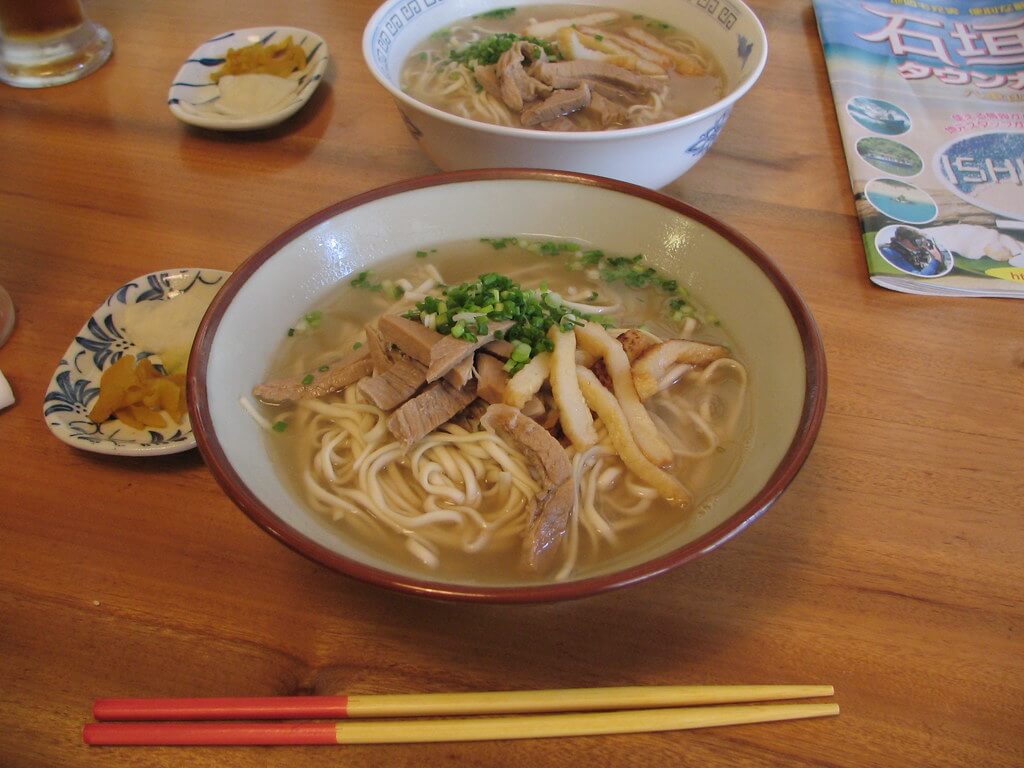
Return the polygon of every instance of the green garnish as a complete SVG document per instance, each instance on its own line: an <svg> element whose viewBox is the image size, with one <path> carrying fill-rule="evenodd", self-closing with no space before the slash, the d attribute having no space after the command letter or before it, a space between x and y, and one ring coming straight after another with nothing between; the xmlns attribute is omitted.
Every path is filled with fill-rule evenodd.
<svg viewBox="0 0 1024 768"><path fill-rule="evenodd" d="M475 15L471 18L478 19L504 19L516 13L516 7L505 7Z"/></svg>
<svg viewBox="0 0 1024 768"><path fill-rule="evenodd" d="M319 327L323 317L322 311L315 310L306 314L303 318L310 328L315 328Z"/></svg>
<svg viewBox="0 0 1024 768"><path fill-rule="evenodd" d="M552 59L562 59L557 44L533 37L523 36L509 32L500 32L471 44L459 51L453 49L449 53L449 61L462 64L471 69L477 65L489 65L497 63L502 53L510 49L514 42L523 40L541 48Z"/></svg>
<svg viewBox="0 0 1024 768"><path fill-rule="evenodd" d="M405 290L390 280L376 281L373 277L372 271L362 271L355 276L350 282L353 287L364 289L374 292L381 292L393 299L398 299L403 297Z"/></svg>
<svg viewBox="0 0 1024 768"><path fill-rule="evenodd" d="M302 385L309 385L313 383L314 379L313 374L307 374L302 380Z"/></svg>
<svg viewBox="0 0 1024 768"><path fill-rule="evenodd" d="M364 344L361 342L355 342L352 346L352 350L357 350L361 348Z"/></svg>
<svg viewBox="0 0 1024 768"><path fill-rule="evenodd" d="M296 332L294 328L289 328L287 332L287 336L292 338L295 334L295 332Z"/></svg>
<svg viewBox="0 0 1024 768"><path fill-rule="evenodd" d="M426 258L428 254L427 251L422 250L418 250L415 254L416 258L420 258L421 259Z"/></svg>
<svg viewBox="0 0 1024 768"><path fill-rule="evenodd" d="M498 250L503 249L510 245L514 245L518 243L518 238L512 237L506 237L502 238L480 238L481 242L490 244L494 249Z"/></svg>
<svg viewBox="0 0 1024 768"><path fill-rule="evenodd" d="M280 433L285 431L288 425L286 421L277 421L272 425L273 431Z"/></svg>
<svg viewBox="0 0 1024 768"><path fill-rule="evenodd" d="M320 372L326 372L330 369L328 365L323 365L318 368L319 373Z"/></svg>
<svg viewBox="0 0 1024 768"><path fill-rule="evenodd" d="M383 290L382 284L373 280L371 271L362 271L354 278L349 282L353 287L366 289L372 291L379 292Z"/></svg>
<svg viewBox="0 0 1024 768"><path fill-rule="evenodd" d="M538 353L552 350L554 345L546 334L554 325L567 332L591 319L604 324L610 321L580 313L565 305L559 296L551 291L525 288L508 277L495 273L479 275L476 281L445 287L441 297L427 296L403 316L422 323L428 317L437 332L471 342L488 333L489 322L512 321L513 325L500 336L513 345L513 352L505 369L516 372Z"/></svg>
<svg viewBox="0 0 1024 768"><path fill-rule="evenodd" d="M481 238L496 249L517 245L527 251L548 256L568 256L564 264L569 271L588 271L591 278L599 278L608 283L622 283L628 287L640 289L651 288L659 289L671 298L666 313L677 323L688 317L693 316L707 323L715 322L710 315L703 315L696 308L688 304L688 292L676 280L665 276L648 264L642 254L631 256L610 256L600 249L584 249L580 244L568 241L546 240L531 241L513 237ZM595 290L585 302L597 301L598 295ZM680 316L680 310L684 305L689 308ZM671 302L680 302L677 306Z"/></svg>
<svg viewBox="0 0 1024 768"><path fill-rule="evenodd" d="M610 283L622 281L627 286L635 288L657 287L668 293L675 293L678 289L678 284L676 280L665 278L660 275L654 267L644 266L643 261L643 255L638 255L631 257L602 257L597 264L601 279Z"/></svg>

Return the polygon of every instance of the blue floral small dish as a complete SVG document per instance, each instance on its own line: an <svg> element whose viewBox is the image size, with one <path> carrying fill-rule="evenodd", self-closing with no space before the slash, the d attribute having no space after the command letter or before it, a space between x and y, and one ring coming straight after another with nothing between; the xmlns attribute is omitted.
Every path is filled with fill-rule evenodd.
<svg viewBox="0 0 1024 768"><path fill-rule="evenodd" d="M283 122L306 104L322 80L329 58L327 46L322 38L310 31L295 27L276 26L241 29L222 33L201 44L188 58L175 76L168 94L168 104L171 112L184 123L215 130L240 131L264 128ZM247 91L247 99L229 104L226 94L212 76L225 62L228 51L259 43L271 45L283 42L289 38L304 50L306 61L305 67L286 78L248 75L243 77L262 77L279 82L272 91Z"/></svg>
<svg viewBox="0 0 1024 768"><path fill-rule="evenodd" d="M156 316L152 309L164 310L157 323L149 322L145 335L146 346L152 347L154 328L165 322L171 333L182 334L181 326L196 327L209 303L231 273L213 269L177 268L143 275L121 286L108 297L81 329L63 356L48 386L44 399L43 415L49 428L58 439L74 447L91 452L127 456L147 456L182 452L195 447L196 442L187 414L181 423L170 423L164 428L135 429L115 419L97 425L89 417L92 402L98 397L101 373L128 353L139 359L148 356L160 372L166 372L160 354L144 347L138 335L133 339L128 317ZM177 302L176 307L185 309L174 313L176 322L168 322L167 304L138 307L145 302Z"/></svg>

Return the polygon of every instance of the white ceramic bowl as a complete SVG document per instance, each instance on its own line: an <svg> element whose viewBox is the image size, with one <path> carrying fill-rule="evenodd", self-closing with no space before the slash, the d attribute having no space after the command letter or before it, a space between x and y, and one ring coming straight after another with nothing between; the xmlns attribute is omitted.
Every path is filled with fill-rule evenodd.
<svg viewBox="0 0 1024 768"><path fill-rule="evenodd" d="M679 201L644 188L604 179L558 172L519 169L457 172L398 183L331 206L279 235L235 271L218 294L199 329L193 348L188 381L191 421L206 462L229 496L263 529L311 559L366 581L416 594L496 602L552 600L579 597L640 581L707 553L746 527L778 497L800 468L816 436L825 403L825 366L822 345L810 314L792 286L764 253L736 232ZM504 235L580 239L613 253L645 253L654 266L677 279L720 318L751 378L751 445L735 476L708 509L666 537L629 552L572 581L536 583L513 574L491 574L477 580L435 581L410 568L403 568L347 538L342 530L297 501L279 476L266 449L265 434L238 403L268 374L268 363L296 318L320 301L348 276L435 243Z"/></svg>
<svg viewBox="0 0 1024 768"><path fill-rule="evenodd" d="M404 121L426 154L443 170L495 167L552 168L605 176L655 188L663 187L687 171L707 152L723 128L735 103L754 85L766 64L767 40L762 25L750 9L739 0L710 3L682 2L678 0L593 0L589 5L631 10L690 31L705 44L722 65L727 84L724 97L707 108L687 116L649 126L609 131L565 133L493 125L462 118L426 105L405 94L399 87L400 68L411 50L433 32L457 20L508 5L507 0L450 0L442 3L423 0L388 0L374 13L363 33L363 55L372 74L393 96ZM517 4L517 9L526 9L535 2Z"/></svg>

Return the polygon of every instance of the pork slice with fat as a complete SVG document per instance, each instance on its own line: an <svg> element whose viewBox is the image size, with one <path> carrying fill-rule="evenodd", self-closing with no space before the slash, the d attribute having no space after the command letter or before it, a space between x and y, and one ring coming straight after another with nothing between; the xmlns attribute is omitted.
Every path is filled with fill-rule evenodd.
<svg viewBox="0 0 1024 768"><path fill-rule="evenodd" d="M476 399L475 386L470 385L460 390L453 387L445 381L441 380L428 385L422 392L399 407L388 417L387 426L390 432L399 440L408 445L413 444L435 429L451 419Z"/></svg>
<svg viewBox="0 0 1024 768"><path fill-rule="evenodd" d="M530 69L532 76L556 89L578 87L583 80L599 80L637 92L644 92L660 90L668 85L666 80L638 74L619 66L598 60L577 59L569 61L549 62L536 62Z"/></svg>
<svg viewBox="0 0 1024 768"><path fill-rule="evenodd" d="M502 101L513 111L520 112L526 104L539 98L546 98L551 92L551 87L527 73L523 62L543 61L547 58L539 46L521 40L514 43L509 49L502 53L496 65L496 73Z"/></svg>
<svg viewBox="0 0 1024 768"><path fill-rule="evenodd" d="M479 397L489 403L501 403L510 378L509 374L504 368L504 364L494 356L479 352L476 356L477 386L477 393Z"/></svg>
<svg viewBox="0 0 1024 768"><path fill-rule="evenodd" d="M382 371L361 380L358 385L360 391L379 408L388 411L392 410L414 396L416 392L426 381L426 368L418 362L406 357L399 357L396 361Z"/></svg>
<svg viewBox="0 0 1024 768"><path fill-rule="evenodd" d="M334 362L303 376L272 380L256 386L253 390L253 395L263 402L274 404L321 397L332 392L339 391L372 373L373 365L368 349L363 347Z"/></svg>
<svg viewBox="0 0 1024 768"><path fill-rule="evenodd" d="M429 366L432 360L432 352L435 346L447 337L417 322L396 314L387 314L381 316L378 321L378 328L385 342L392 344L397 347L408 356L421 363Z"/></svg>
<svg viewBox="0 0 1024 768"><path fill-rule="evenodd" d="M578 88L557 90L550 95L545 100L531 104L522 111L520 118L521 124L527 127L553 120L563 116L571 114L587 107L591 101L591 93L589 87L586 83L582 83Z"/></svg>
<svg viewBox="0 0 1024 768"><path fill-rule="evenodd" d="M527 461L532 475L541 485L541 490L535 499L536 507L527 528L523 554L525 564L533 570L542 571L550 567L566 532L575 501L575 489L572 476L572 467L565 451L554 437L540 425L517 409L503 404L491 404L480 421L485 428L499 435L521 452Z"/></svg>
<svg viewBox="0 0 1024 768"><path fill-rule="evenodd" d="M444 376L474 354L478 349L494 340L495 333L502 333L514 324L510 321L490 321L488 333L477 337L476 341L469 342L450 336L443 336L442 341L433 346L431 350L431 359L428 366L427 377L428 383Z"/></svg>

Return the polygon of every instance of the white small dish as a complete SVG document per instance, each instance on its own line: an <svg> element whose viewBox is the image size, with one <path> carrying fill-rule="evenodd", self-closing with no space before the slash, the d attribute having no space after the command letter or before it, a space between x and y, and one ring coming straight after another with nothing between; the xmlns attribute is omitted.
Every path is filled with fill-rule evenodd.
<svg viewBox="0 0 1024 768"><path fill-rule="evenodd" d="M193 51L175 76L168 94L168 105L173 115L185 123L214 130L235 131L251 130L268 127L284 121L306 104L321 81L329 58L326 43L315 33L299 28L284 26L256 27L225 32L206 41ZM280 98L268 109L258 107L249 112L235 110L225 113L219 104L222 96L220 86L210 77L224 63L228 50L242 48L256 43L275 44L289 37L306 52L306 67L287 78L294 83L294 90Z"/></svg>
<svg viewBox="0 0 1024 768"><path fill-rule="evenodd" d="M159 356L135 343L125 325L129 305L151 301L173 301L184 296L198 285L221 287L230 273L212 269L180 268L145 274L121 286L108 297L81 329L63 356L48 386L44 399L43 415L49 428L58 439L74 447L91 452L128 456L142 456L177 453L194 448L196 443L187 413L182 422L159 429L137 430L114 419L98 425L89 419L92 401L98 396L101 373L126 354L151 358L155 364L163 364ZM193 309L201 316L194 318L196 325L216 291L211 289L201 304Z"/></svg>

